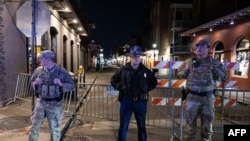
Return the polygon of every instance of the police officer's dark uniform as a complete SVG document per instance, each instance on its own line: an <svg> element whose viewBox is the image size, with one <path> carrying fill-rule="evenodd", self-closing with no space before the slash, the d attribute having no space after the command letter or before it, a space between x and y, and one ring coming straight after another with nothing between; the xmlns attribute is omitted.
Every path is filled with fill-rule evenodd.
<svg viewBox="0 0 250 141"><path fill-rule="evenodd" d="M138 141L146 141L147 135L145 125L145 121L147 109L148 92L155 88L157 84L157 80L153 72L151 71L142 64L140 58L142 54L142 49L138 46L133 46L130 50L130 56L131 62L127 63L112 76L111 81L111 85L115 88L119 90L119 94L118 99L121 103L120 108L120 123L118 137L118 141L126 141L127 132L132 113L134 113L137 122L138 132Z"/></svg>

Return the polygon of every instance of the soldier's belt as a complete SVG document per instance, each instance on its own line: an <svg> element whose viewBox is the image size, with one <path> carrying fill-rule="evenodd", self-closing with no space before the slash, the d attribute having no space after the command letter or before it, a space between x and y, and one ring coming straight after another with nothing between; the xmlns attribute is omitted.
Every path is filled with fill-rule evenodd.
<svg viewBox="0 0 250 141"><path fill-rule="evenodd" d="M188 93L200 96L205 96L213 94L213 91L201 92L194 91L190 90L188 90Z"/></svg>
<svg viewBox="0 0 250 141"><path fill-rule="evenodd" d="M40 98L43 100L47 102L53 101L57 101L58 102L62 100L63 98L62 93L59 97L53 98Z"/></svg>

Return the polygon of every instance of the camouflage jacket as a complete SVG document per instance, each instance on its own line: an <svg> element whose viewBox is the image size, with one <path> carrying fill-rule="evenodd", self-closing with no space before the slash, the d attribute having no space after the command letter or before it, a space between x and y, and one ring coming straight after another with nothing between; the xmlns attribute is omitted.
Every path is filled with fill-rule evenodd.
<svg viewBox="0 0 250 141"><path fill-rule="evenodd" d="M226 81L227 77L227 74L223 66L220 62L209 56L203 59L198 59L196 60L197 64L196 65L192 63L192 58L189 59L184 61L183 65L178 70L178 75L182 78L187 78L186 87L191 90L193 91L202 92L213 91L216 87L216 81L222 81L222 82ZM190 69L191 70L185 70L184 68L185 64L188 64L192 66Z"/></svg>
<svg viewBox="0 0 250 141"><path fill-rule="evenodd" d="M31 77L31 82L35 81L36 78L41 78L43 82L42 84L37 86L36 89L40 96L42 95L43 98L54 98L58 97L61 93L69 91L75 88L75 84L73 80L67 71L63 68L57 65L56 65L50 70L45 67L41 66L40 66L34 70L34 72ZM63 86L61 87L57 85L54 85L54 80L55 78L59 78L63 84ZM44 91L44 87L46 87L46 95L43 95ZM47 90L48 89L50 90Z"/></svg>

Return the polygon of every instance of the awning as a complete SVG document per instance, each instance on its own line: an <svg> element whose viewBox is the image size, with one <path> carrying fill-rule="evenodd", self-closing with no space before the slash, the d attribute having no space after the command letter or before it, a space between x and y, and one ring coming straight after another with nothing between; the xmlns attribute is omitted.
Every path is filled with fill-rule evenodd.
<svg viewBox="0 0 250 141"><path fill-rule="evenodd" d="M214 29L225 26L225 25L234 24L235 22L244 20L248 18L250 19L250 7L246 7L248 8L245 8L236 12L230 14L215 20L204 24L189 30L184 32L179 35L184 36L195 36L197 34L213 31Z"/></svg>

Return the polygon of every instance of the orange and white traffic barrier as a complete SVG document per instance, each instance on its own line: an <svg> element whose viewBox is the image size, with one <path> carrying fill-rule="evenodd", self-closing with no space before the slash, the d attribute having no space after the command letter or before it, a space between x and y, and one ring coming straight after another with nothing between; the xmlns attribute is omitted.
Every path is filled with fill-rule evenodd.
<svg viewBox="0 0 250 141"><path fill-rule="evenodd" d="M186 86L186 80L182 79L181 80L177 79L178 80L173 80L171 81L171 85L170 87L170 83L168 79L160 79L156 80L158 81L157 87L166 87L179 88L183 86ZM170 64L170 61L154 61L154 65L153 68L156 69L169 69L170 67L170 65L172 65L172 69L177 69L185 62L181 61L172 61L172 64ZM239 63L237 62L224 62L225 68L228 70L235 70L239 69ZM233 80L229 80L224 83L224 88L238 88L238 86L237 81ZM216 82L218 88L222 88L223 87L223 83L221 82Z"/></svg>
<svg viewBox="0 0 250 141"><path fill-rule="evenodd" d="M177 80L172 80L171 83L171 87L174 88L179 88L183 86L185 87L186 85L186 80L184 79L175 79ZM169 87L170 84L168 83L170 83L168 79L157 79L158 82L157 87Z"/></svg>
<svg viewBox="0 0 250 141"><path fill-rule="evenodd" d="M181 88L183 85L185 88L186 84L186 81L188 80L184 79L173 79L171 82L171 87L170 84L169 79L157 79L157 83L158 81L157 87L164 87L168 88L166 87L177 88ZM238 86L238 84L236 80L228 80L230 81L226 81L224 84L224 88L237 88ZM223 87L223 83L218 81L216 82L217 84L217 88L221 88Z"/></svg>
<svg viewBox="0 0 250 141"><path fill-rule="evenodd" d="M169 69L170 67L170 62L168 61L154 61L154 65L153 68L156 69ZM182 65L183 61L174 61L176 62L173 61L171 65L172 65L172 69L177 69Z"/></svg>
<svg viewBox="0 0 250 141"><path fill-rule="evenodd" d="M154 61L154 63L153 68L158 69L169 69L170 67L170 61ZM225 66L226 70L235 70L239 69L239 63L237 62L225 62L226 68ZM184 62L182 61L172 61L172 69L178 69Z"/></svg>
<svg viewBox="0 0 250 141"><path fill-rule="evenodd" d="M152 105L165 106L165 105L172 106L181 106L181 102L182 102L181 98L170 98L156 97L152 97L152 102L151 103Z"/></svg>
<svg viewBox="0 0 250 141"><path fill-rule="evenodd" d="M152 97L152 101L151 104L154 105L166 105L166 98L160 97Z"/></svg>
<svg viewBox="0 0 250 141"><path fill-rule="evenodd" d="M231 106L236 106L236 99L216 99L215 103L213 104L216 106L222 106L222 102L223 103L223 107L227 108Z"/></svg>
<svg viewBox="0 0 250 141"><path fill-rule="evenodd" d="M172 98L156 97L152 97L151 105L152 103L152 105L161 106L181 106L181 103L184 107L185 106L185 102L184 100L182 104L182 99L180 98ZM215 103L214 101L214 106L222 106L222 102L223 103L223 107L227 108L231 106L236 106L236 99L216 99Z"/></svg>
<svg viewBox="0 0 250 141"><path fill-rule="evenodd" d="M182 102L182 99L180 98L169 98L166 104L166 105L171 106L181 106ZM185 102L184 101L183 106L185 106Z"/></svg>
<svg viewBox="0 0 250 141"><path fill-rule="evenodd" d="M226 70L238 70L239 68L239 63L237 62L226 62Z"/></svg>
<svg viewBox="0 0 250 141"><path fill-rule="evenodd" d="M226 81L224 84L224 88L237 88L238 86L238 84L236 80L228 80L230 81ZM217 80L217 88L222 88L223 87L223 83L222 82L218 82Z"/></svg>

